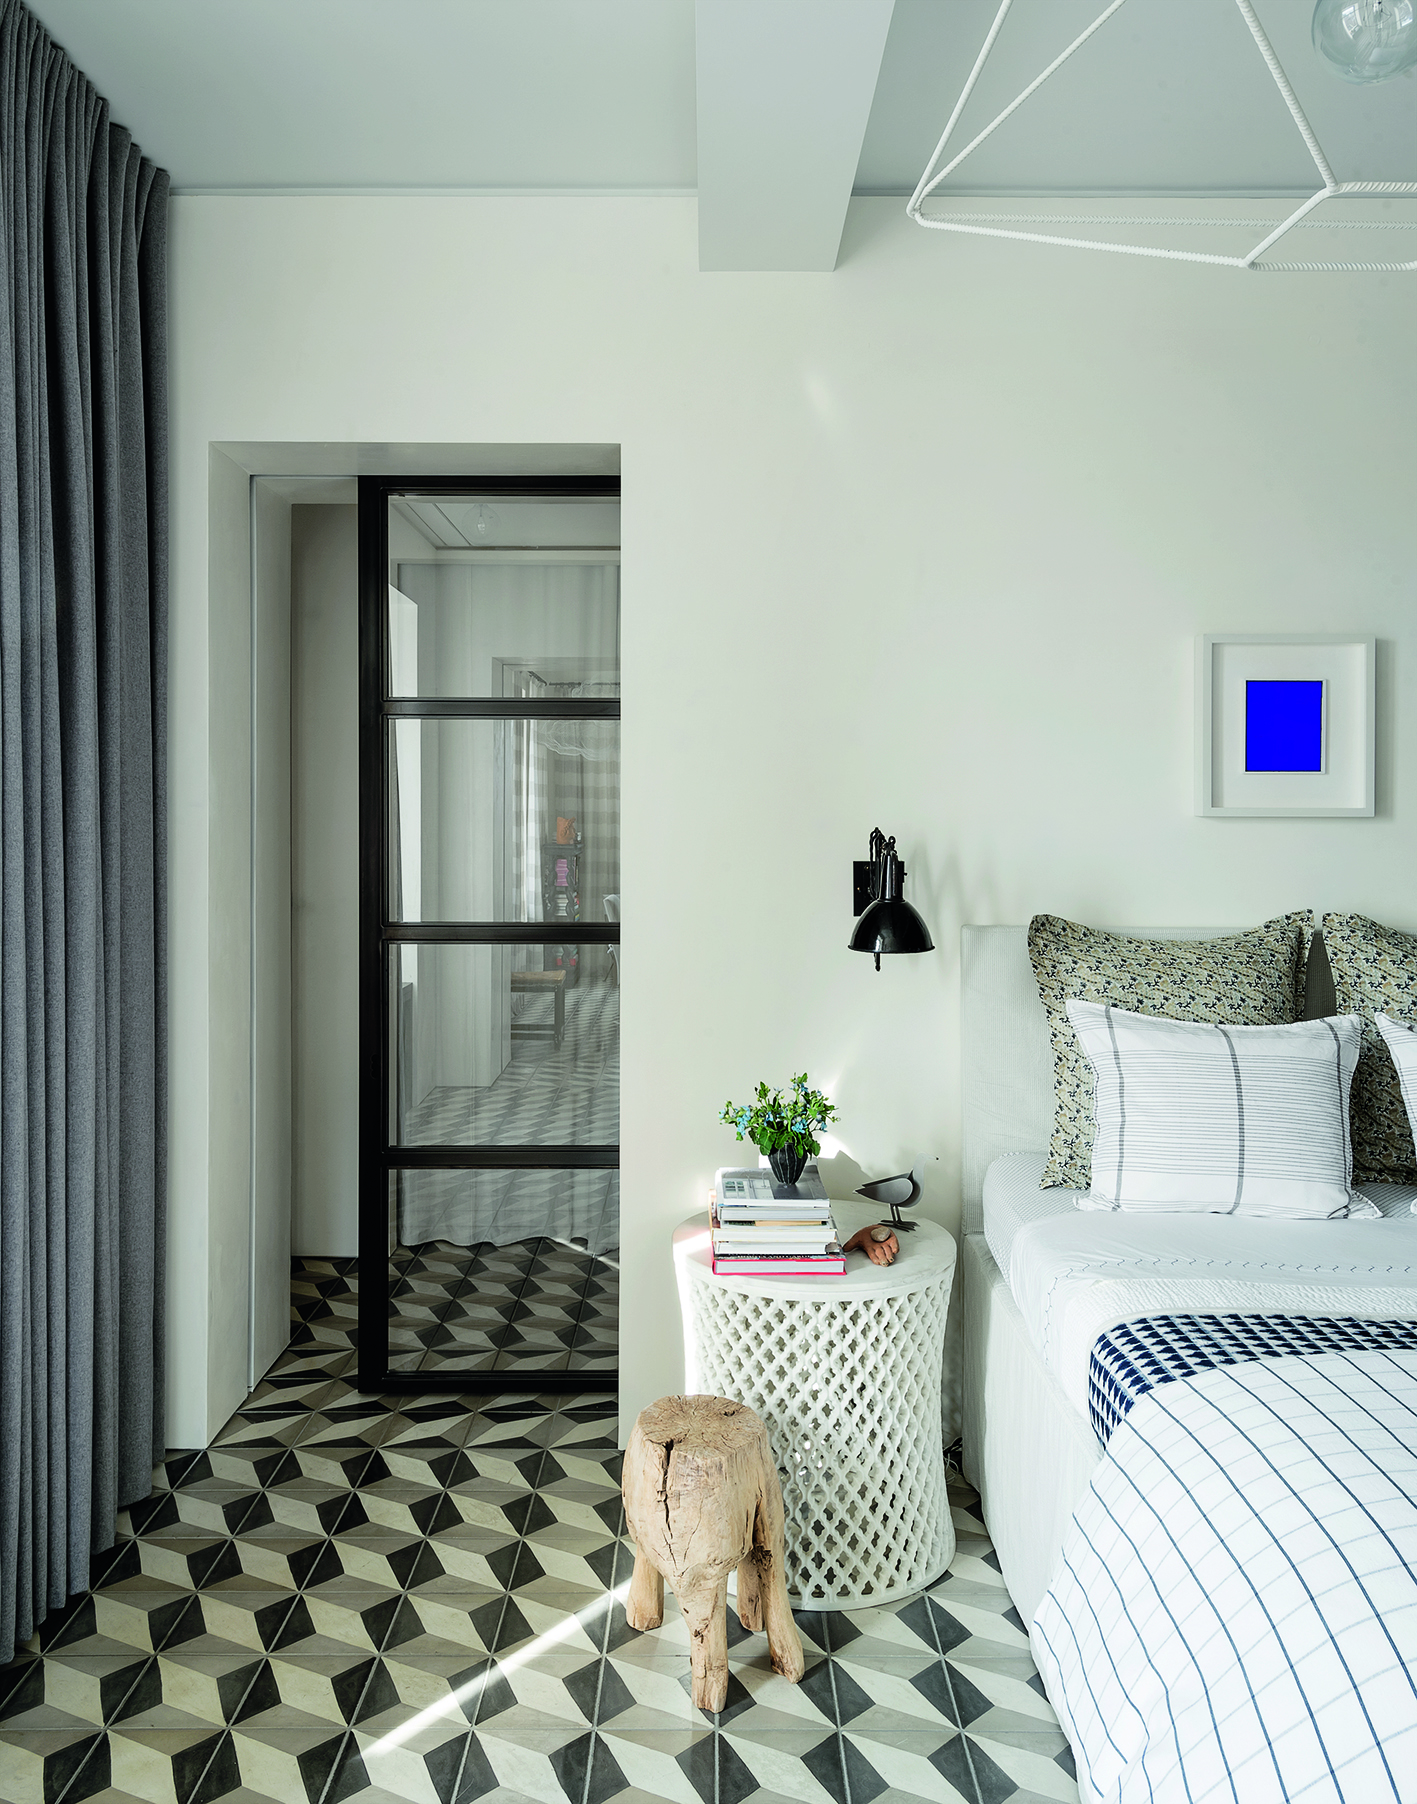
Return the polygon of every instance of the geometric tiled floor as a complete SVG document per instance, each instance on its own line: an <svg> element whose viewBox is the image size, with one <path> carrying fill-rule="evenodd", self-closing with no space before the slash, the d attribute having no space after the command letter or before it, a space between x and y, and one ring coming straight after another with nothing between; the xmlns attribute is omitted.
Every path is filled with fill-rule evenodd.
<svg viewBox="0 0 1417 1804"><path fill-rule="evenodd" d="M808 1670L797 1687L771 1674L763 1636L743 1633L730 1611L730 1688L726 1710L711 1718L690 1704L685 1631L672 1603L658 1632L629 1632L621 1605L633 1554L623 1534L613 1396L364 1397L351 1387L354 1292L348 1261L306 1261L297 1283L296 1341L209 1451L170 1456L102 1566L96 1590L53 1618L0 1678L0 1799L64 1804L97 1798L187 1804L223 1799L303 1804L603 1803L658 1798L685 1804L890 1804L908 1798L980 1804L1077 1799L1067 1748L1044 1698L970 1491L953 1490L959 1551L949 1576L900 1608L799 1616Z"/></svg>
<svg viewBox="0 0 1417 1804"><path fill-rule="evenodd" d="M390 1266L390 1367L442 1374L457 1371L578 1371L603 1374L613 1388L618 1345L618 1256L597 1257L563 1241L537 1236L511 1244L456 1247L437 1242L394 1251ZM296 1306L301 1307L300 1285L296 1284Z"/></svg>

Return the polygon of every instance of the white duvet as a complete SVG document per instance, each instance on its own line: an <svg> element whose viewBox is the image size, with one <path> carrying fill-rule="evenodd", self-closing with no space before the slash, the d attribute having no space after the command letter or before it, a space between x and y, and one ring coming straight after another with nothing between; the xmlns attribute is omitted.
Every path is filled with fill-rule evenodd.
<svg viewBox="0 0 1417 1804"><path fill-rule="evenodd" d="M1083 1417L1088 1414L1088 1367L1098 1335L1122 1321L1172 1313L1260 1313L1417 1320L1417 1218L1411 1212L1412 1191L1380 1186L1366 1191L1386 1212L1380 1220L1292 1221L1212 1215L1149 1216L1076 1210L1070 1192L1037 1190L1045 1155L1010 1154L991 1165L984 1187L985 1234L1043 1359Z"/></svg>
<svg viewBox="0 0 1417 1804"><path fill-rule="evenodd" d="M1056 1575L1031 1627L1032 1647L1044 1684L1074 1749L1082 1798L1098 1804L1417 1804L1417 1353L1351 1352L1247 1361L1160 1385L1139 1400L1115 1431L1072 1523Z"/></svg>

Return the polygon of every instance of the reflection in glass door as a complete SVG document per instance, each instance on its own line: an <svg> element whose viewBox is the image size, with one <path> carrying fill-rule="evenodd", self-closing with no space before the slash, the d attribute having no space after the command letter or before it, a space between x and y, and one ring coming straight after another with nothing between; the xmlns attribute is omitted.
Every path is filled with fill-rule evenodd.
<svg viewBox="0 0 1417 1804"><path fill-rule="evenodd" d="M359 1376L360 1388L604 1390L615 1375L619 1221L619 482L403 483L360 479L361 1137Z"/></svg>

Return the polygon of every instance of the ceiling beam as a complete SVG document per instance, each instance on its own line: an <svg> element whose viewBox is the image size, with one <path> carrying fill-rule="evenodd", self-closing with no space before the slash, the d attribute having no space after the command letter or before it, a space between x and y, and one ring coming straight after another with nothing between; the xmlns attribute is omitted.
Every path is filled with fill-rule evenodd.
<svg viewBox="0 0 1417 1804"><path fill-rule="evenodd" d="M701 270L829 271L834 268L895 0L696 0L698 200Z"/></svg>

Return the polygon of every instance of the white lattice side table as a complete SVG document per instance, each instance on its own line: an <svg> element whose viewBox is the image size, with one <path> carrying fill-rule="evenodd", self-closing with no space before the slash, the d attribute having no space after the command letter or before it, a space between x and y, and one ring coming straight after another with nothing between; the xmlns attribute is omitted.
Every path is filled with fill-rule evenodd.
<svg viewBox="0 0 1417 1804"><path fill-rule="evenodd" d="M860 1252L847 1255L847 1273L841 1278L762 1279L713 1273L707 1214L683 1223L673 1239L686 1341L686 1391L721 1395L748 1404L767 1424L782 1487L787 1525L787 1577L793 1602L811 1608L849 1608L891 1602L934 1582L952 1561L955 1542L944 1473L941 1392L945 1327L956 1256L954 1238L931 1222L900 1238L901 1253L891 1267L876 1267ZM843 1239L880 1216L865 1206L835 1202L832 1209Z"/></svg>

